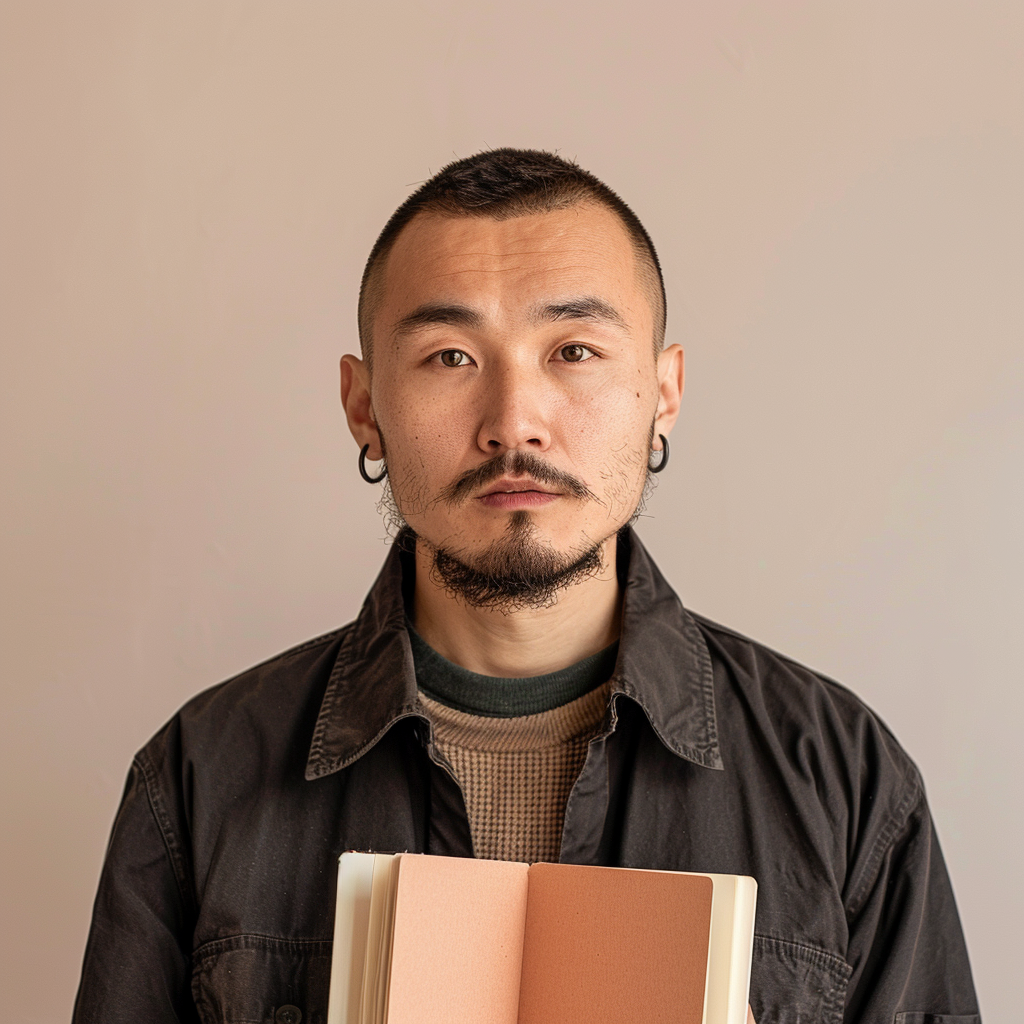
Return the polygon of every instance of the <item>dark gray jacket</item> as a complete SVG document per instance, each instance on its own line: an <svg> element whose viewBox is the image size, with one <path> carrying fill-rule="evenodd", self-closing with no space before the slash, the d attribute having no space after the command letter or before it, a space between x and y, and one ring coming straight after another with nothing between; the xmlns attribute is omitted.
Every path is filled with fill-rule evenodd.
<svg viewBox="0 0 1024 1024"><path fill-rule="evenodd" d="M626 586L621 641L606 718L568 801L561 852L563 862L750 874L760 883L750 1003L759 1024L844 1021L930 1024L977 1022L977 1004L955 904L917 769L886 728L849 690L685 609L631 531L622 539ZM402 592L402 558L393 550L355 623L305 644L193 698L140 752L133 763L103 868L75 1011L76 1024L192 1022L323 1024L326 1017L336 866L344 849L473 855L463 796L431 742L429 725L419 712Z"/></svg>

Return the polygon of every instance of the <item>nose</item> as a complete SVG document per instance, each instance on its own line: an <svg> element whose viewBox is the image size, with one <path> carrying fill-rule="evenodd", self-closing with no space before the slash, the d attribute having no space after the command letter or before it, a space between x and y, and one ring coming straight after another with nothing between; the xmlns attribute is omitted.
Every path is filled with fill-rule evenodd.
<svg viewBox="0 0 1024 1024"><path fill-rule="evenodd" d="M544 383L537 374L522 366L509 365L494 369L491 380L482 392L483 404L478 435L478 447L490 457L508 450L523 450L544 451L550 446L551 440Z"/></svg>

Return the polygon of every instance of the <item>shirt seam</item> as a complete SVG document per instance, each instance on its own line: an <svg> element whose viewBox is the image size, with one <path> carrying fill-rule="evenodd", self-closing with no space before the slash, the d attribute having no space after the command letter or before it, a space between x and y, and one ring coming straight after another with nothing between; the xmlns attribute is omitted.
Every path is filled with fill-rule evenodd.
<svg viewBox="0 0 1024 1024"><path fill-rule="evenodd" d="M905 832L909 824L911 811L919 804L923 795L923 787L916 772L910 777L912 783L880 832L869 854L861 873L863 879L851 892L847 914L848 919L853 919L862 908L878 878L882 862L886 854Z"/></svg>
<svg viewBox="0 0 1024 1024"><path fill-rule="evenodd" d="M350 624L331 635L342 634L339 652L321 704L309 751L308 762L312 767L314 761L319 762L327 760L324 754L325 735L328 730L337 701L341 675L339 668L348 654L354 638L354 624ZM315 777L323 774L318 770ZM376 737L369 745L376 741Z"/></svg>
<svg viewBox="0 0 1024 1024"><path fill-rule="evenodd" d="M197 947L192 954L193 967L199 967L203 962L226 952L259 947L265 944L298 952L312 950L321 955L330 956L332 943L330 939L298 938L290 938L255 932L239 932L231 935L209 940ZM247 940L256 940L253 944Z"/></svg>
<svg viewBox="0 0 1024 1024"><path fill-rule="evenodd" d="M703 708L708 739L711 752L717 752L720 760L721 751L717 726L717 711L715 699L714 672L707 646L698 624L677 597L676 602L689 628L694 635L693 639L697 647L700 663L701 684L704 697Z"/></svg>
<svg viewBox="0 0 1024 1024"><path fill-rule="evenodd" d="M842 956L808 943L795 941L787 938L760 932L754 932L754 939L766 943L776 943L798 951L807 959L837 973L843 980L847 980L852 969L846 960Z"/></svg>
<svg viewBox="0 0 1024 1024"><path fill-rule="evenodd" d="M140 752L133 761L142 775L146 790L149 807L159 831L169 860L171 864L183 908L190 910L194 913L196 909L196 900L186 872L184 854L176 836L168 813L163 805L155 772L144 753Z"/></svg>

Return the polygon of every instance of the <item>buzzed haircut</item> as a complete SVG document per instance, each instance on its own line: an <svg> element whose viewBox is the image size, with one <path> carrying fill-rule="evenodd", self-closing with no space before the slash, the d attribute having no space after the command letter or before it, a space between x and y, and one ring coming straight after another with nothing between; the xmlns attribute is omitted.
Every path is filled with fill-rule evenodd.
<svg viewBox="0 0 1024 1024"><path fill-rule="evenodd" d="M419 187L391 216L374 244L363 272L358 305L358 327L363 358L372 361L372 323L382 288L384 264L400 232L420 211L452 217L482 216L498 220L565 209L592 202L605 206L618 216L632 240L641 278L648 291L654 316L654 351L659 352L664 342L667 306L662 270L651 238L633 211L611 188L574 162L545 151L502 148L486 151L449 164Z"/></svg>

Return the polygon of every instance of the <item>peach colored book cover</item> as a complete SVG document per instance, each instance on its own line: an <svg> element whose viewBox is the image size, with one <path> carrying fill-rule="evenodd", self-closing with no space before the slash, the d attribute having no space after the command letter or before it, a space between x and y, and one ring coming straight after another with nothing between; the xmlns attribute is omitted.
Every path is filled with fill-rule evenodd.
<svg viewBox="0 0 1024 1024"><path fill-rule="evenodd" d="M702 1024L711 915L712 881L708 877L585 866L534 864L530 872L518 1024Z"/></svg>
<svg viewBox="0 0 1024 1024"><path fill-rule="evenodd" d="M405 854L400 858L387 1019L388 1024L517 1024L519 988L526 907L528 866L524 864Z"/></svg>

